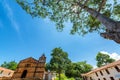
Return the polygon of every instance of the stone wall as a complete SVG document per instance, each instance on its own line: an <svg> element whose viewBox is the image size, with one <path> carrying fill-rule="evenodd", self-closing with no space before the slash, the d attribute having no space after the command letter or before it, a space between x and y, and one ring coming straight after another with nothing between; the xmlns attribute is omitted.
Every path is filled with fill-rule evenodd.
<svg viewBox="0 0 120 80"><path fill-rule="evenodd" d="M19 78L15 78L17 79L10 79L13 80L42 80L44 79L36 78L21 78L23 79Z"/></svg>
<svg viewBox="0 0 120 80"><path fill-rule="evenodd" d="M46 58L44 55L40 57L39 60L37 60L31 57L20 61L20 63L19 63L17 68L16 71L15 70L13 77L12 75L12 80L42 80L43 79L45 75L44 76L45 72L45 64Z"/></svg>
<svg viewBox="0 0 120 80"><path fill-rule="evenodd" d="M0 80L11 80L10 76L9 78L5 77L1 77L3 78L0 78Z"/></svg>

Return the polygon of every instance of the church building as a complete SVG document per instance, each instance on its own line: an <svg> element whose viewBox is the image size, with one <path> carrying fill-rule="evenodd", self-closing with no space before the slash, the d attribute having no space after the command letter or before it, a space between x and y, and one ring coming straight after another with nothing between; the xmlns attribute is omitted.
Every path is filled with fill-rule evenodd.
<svg viewBox="0 0 120 80"><path fill-rule="evenodd" d="M21 60L17 67L17 68L12 77L12 80L45 80L45 66L46 58L44 54L38 59L40 60L37 60L31 57L27 58L28 59Z"/></svg>

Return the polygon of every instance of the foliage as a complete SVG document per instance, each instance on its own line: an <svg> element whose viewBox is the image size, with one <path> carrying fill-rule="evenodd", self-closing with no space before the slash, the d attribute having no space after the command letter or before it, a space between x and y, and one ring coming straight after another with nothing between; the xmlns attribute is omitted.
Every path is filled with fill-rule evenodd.
<svg viewBox="0 0 120 80"><path fill-rule="evenodd" d="M111 57L107 54L106 54L99 52L96 57L97 65L99 67L106 65L115 61L114 59L110 58Z"/></svg>
<svg viewBox="0 0 120 80"><path fill-rule="evenodd" d="M54 48L52 51L51 55L52 57L50 61L51 62L47 64L47 69L50 69L48 70L53 71L59 74L59 78L60 78L60 74L63 72L65 72L63 71L67 68L66 67L70 62L70 60L68 58L68 54L65 52L60 48Z"/></svg>
<svg viewBox="0 0 120 80"><path fill-rule="evenodd" d="M29 14L33 17L45 18L49 18L50 20L55 22L58 30L61 31L63 30L64 26L64 22L68 22L70 21L73 25L72 24L71 34L73 34L77 33L81 35L83 35L89 32L97 31L101 31L101 29L103 29L100 22L96 20L96 18L91 17L89 13L88 12L84 10L84 8L79 5L86 6L101 13L106 16L110 18L117 18L113 16L116 16L120 19L119 17L120 11L119 12L120 7L118 3L118 0L112 0L114 2L111 2L111 0L31 0L16 0L19 5ZM85 4L83 4L87 1L89 1ZM111 5L114 4L113 6ZM101 6L103 7L100 7Z"/></svg>
<svg viewBox="0 0 120 80"><path fill-rule="evenodd" d="M2 67L9 69L14 70L18 67L17 66L18 63L14 61L7 62L5 61L2 65L1 63L1 67Z"/></svg>
<svg viewBox="0 0 120 80"><path fill-rule="evenodd" d="M45 66L45 71L49 71L50 66L49 63L46 63Z"/></svg>
<svg viewBox="0 0 120 80"><path fill-rule="evenodd" d="M93 67L89 64L86 63L86 61L82 61L82 62L73 63L69 64L69 65L66 70L65 73L66 76L68 77L72 77L81 79L81 75L80 74L86 73L92 70Z"/></svg>
<svg viewBox="0 0 120 80"><path fill-rule="evenodd" d="M73 78L68 78L64 75L66 74L60 74L61 76L61 80L76 80ZM55 80L59 80L59 77L58 74Z"/></svg>
<svg viewBox="0 0 120 80"><path fill-rule="evenodd" d="M52 50L51 57L52 55L50 62L46 64L46 70L48 70L58 73L59 75L56 75L59 77L57 78L58 80L60 75L61 77L61 80L68 80L66 79L70 80L72 78L73 79L74 78L76 80L82 80L81 74L86 73L92 70L93 67L89 64L86 63L86 61L78 62L74 63L69 60L71 59L68 59L68 54L65 52L60 48L55 48ZM63 75L64 72L65 75Z"/></svg>

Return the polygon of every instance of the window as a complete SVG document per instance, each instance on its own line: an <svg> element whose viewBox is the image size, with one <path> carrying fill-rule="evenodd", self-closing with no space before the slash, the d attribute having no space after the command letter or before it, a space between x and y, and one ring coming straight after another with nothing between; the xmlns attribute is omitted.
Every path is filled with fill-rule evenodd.
<svg viewBox="0 0 120 80"><path fill-rule="evenodd" d="M114 80L114 78L112 77L109 78L112 80Z"/></svg>
<svg viewBox="0 0 120 80"><path fill-rule="evenodd" d="M118 66L115 66L115 69L119 72L120 72L120 68L119 70Z"/></svg>
<svg viewBox="0 0 120 80"><path fill-rule="evenodd" d="M95 72L96 76L98 76L97 71L96 74Z"/></svg>
<svg viewBox="0 0 120 80"><path fill-rule="evenodd" d="M103 80L106 80L106 78L103 78Z"/></svg>
<svg viewBox="0 0 120 80"><path fill-rule="evenodd" d="M10 72L7 74L10 75L12 73Z"/></svg>
<svg viewBox="0 0 120 80"><path fill-rule="evenodd" d="M111 73L107 70L109 69L105 69L105 71L109 74Z"/></svg>
<svg viewBox="0 0 120 80"><path fill-rule="evenodd" d="M4 73L3 72L3 71L4 70L0 71L0 74Z"/></svg>
<svg viewBox="0 0 120 80"><path fill-rule="evenodd" d="M85 80L87 80L87 77L85 75Z"/></svg>
<svg viewBox="0 0 120 80"><path fill-rule="evenodd" d="M90 79L91 80L92 80L91 76Z"/></svg>
<svg viewBox="0 0 120 80"><path fill-rule="evenodd" d="M25 67L30 67L32 65L30 64L26 64Z"/></svg>
<svg viewBox="0 0 120 80"><path fill-rule="evenodd" d="M102 71L100 71L100 74L103 75Z"/></svg>
<svg viewBox="0 0 120 80"><path fill-rule="evenodd" d="M84 76L83 75L83 80L86 80ZM47 77L47 74L46 75Z"/></svg>

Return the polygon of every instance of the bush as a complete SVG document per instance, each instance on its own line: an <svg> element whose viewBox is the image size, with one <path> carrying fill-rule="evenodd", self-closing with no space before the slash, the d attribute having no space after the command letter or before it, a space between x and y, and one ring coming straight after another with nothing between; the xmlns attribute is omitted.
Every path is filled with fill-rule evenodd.
<svg viewBox="0 0 120 80"><path fill-rule="evenodd" d="M76 80L73 78L68 78L64 75L66 74L61 74L61 80ZM59 80L58 74L55 80Z"/></svg>

